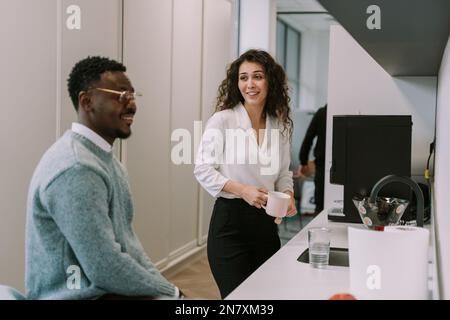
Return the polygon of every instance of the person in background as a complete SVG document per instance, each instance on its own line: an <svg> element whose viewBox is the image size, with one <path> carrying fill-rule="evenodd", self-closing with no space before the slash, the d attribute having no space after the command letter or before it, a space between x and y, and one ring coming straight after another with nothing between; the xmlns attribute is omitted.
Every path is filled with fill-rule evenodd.
<svg viewBox="0 0 450 320"><path fill-rule="evenodd" d="M155 267L146 254L132 227L133 206L127 174L124 167L113 155L112 148L115 139L127 139L131 134L131 126L137 109L135 99L137 94L125 73L126 67L120 63L103 57L89 57L78 62L73 68L68 80L68 90L79 120L68 131L51 146L43 156L34 172L29 189L27 208L26 249L26 289L28 299L39 299L154 298L162 296L177 297L182 295L179 289L165 279Z"/></svg>
<svg viewBox="0 0 450 320"><path fill-rule="evenodd" d="M287 214L292 217L297 211L294 202L292 173L289 169L290 161L290 144L292 132L287 81L284 70L267 52L259 50L249 50L232 63L228 69L226 78L220 86L217 100L216 111L208 122L200 145L194 173L200 185L216 199L208 232L207 251L211 270L223 299L280 248L280 240L274 218L266 214L262 206L266 204L268 191L274 190L289 194L291 199ZM279 164L274 173L262 174L263 163L251 164L248 155L255 151L266 154L273 146L276 150L275 155L271 160L277 160ZM238 133L240 129L249 133L245 149L234 150L230 145L234 142L227 138L229 132ZM222 159L228 159L231 153L236 153L238 162L219 161L212 156L214 150L219 152ZM275 131L279 144L275 148L275 140L269 139L270 131ZM213 132L226 134L226 139L213 139Z"/></svg>
<svg viewBox="0 0 450 320"><path fill-rule="evenodd" d="M327 104L317 110L310 123L301 146L299 154L300 165L298 175L301 176L308 176L309 172L308 162L309 158L309 154L315 137L317 137L316 143L314 149L315 174L314 179L315 189L314 193L315 203L315 213L320 213L324 207L324 182L325 160L326 125L326 120Z"/></svg>

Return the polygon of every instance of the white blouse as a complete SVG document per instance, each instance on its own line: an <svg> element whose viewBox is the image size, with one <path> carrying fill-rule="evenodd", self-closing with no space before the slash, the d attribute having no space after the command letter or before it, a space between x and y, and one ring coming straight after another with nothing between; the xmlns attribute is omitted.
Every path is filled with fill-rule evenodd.
<svg viewBox="0 0 450 320"><path fill-rule="evenodd" d="M194 174L203 188L214 197L240 198L236 195L222 191L223 187L230 179L245 184L265 188L270 191L293 191L292 173L289 169L290 161L290 144L288 134L282 135L282 126L276 118L266 117L266 129L260 131L260 145L258 145L255 132L252 128L251 121L247 112L242 104L238 104L235 108L216 112L208 121L198 150Z"/></svg>

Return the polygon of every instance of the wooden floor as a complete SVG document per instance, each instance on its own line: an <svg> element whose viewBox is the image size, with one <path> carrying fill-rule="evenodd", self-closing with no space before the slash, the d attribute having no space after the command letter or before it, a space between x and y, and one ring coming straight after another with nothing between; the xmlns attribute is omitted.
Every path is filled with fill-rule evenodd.
<svg viewBox="0 0 450 320"><path fill-rule="evenodd" d="M181 289L188 299L197 299L220 300L220 293L212 275L207 258L205 253L201 258L174 275L167 277L167 279Z"/></svg>

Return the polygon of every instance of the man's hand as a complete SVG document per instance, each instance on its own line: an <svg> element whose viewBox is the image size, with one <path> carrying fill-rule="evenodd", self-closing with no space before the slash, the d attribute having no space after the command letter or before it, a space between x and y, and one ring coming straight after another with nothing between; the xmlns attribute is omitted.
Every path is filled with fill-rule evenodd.
<svg viewBox="0 0 450 320"><path fill-rule="evenodd" d="M309 176L310 172L309 167L308 165L301 165L299 168L299 175L302 176Z"/></svg>

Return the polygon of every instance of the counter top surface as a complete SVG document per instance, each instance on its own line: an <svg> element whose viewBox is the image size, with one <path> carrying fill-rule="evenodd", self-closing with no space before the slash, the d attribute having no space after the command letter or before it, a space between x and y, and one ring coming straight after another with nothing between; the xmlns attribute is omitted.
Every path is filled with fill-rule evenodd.
<svg viewBox="0 0 450 320"><path fill-rule="evenodd" d="M350 226L356 228L365 228L362 224L328 222L327 212L323 211L312 221L259 268L227 297L226 300L289 300L328 299L336 293L350 293L350 273L348 267L329 266L325 269L314 269L308 263L297 262L298 257L308 248L307 230L310 228L328 226L331 230L331 247L348 248L347 228Z"/></svg>
<svg viewBox="0 0 450 320"><path fill-rule="evenodd" d="M337 293L349 293L349 268L345 267L329 266L325 269L314 269L308 264L296 261L297 259L308 247L307 230L312 227L319 227L326 226L330 228L332 233L331 240L331 247L344 248L348 248L347 233L347 227L364 228L362 224L336 223L327 221L327 212L323 211L248 278L226 298L227 300L250 299L286 300L309 299L327 299Z"/></svg>

